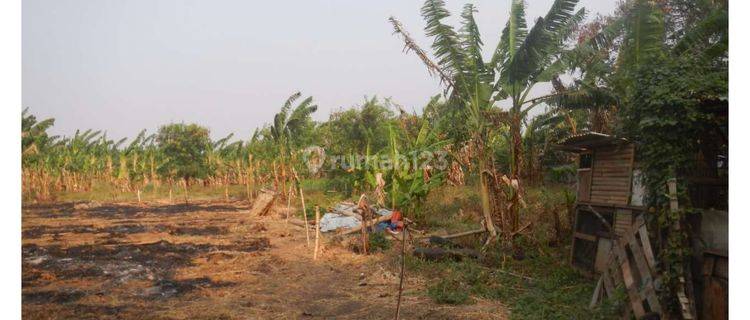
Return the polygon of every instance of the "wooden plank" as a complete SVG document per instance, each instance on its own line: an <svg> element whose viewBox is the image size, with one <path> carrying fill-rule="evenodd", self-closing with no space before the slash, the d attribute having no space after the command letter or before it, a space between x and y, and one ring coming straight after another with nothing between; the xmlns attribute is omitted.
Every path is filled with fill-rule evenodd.
<svg viewBox="0 0 750 320"><path fill-rule="evenodd" d="M578 173L578 201L586 201L590 200L590 194L592 178L592 172L589 170L579 170Z"/></svg>
<svg viewBox="0 0 750 320"><path fill-rule="evenodd" d="M627 197L621 194L614 193L600 192L592 193L591 198L592 201L596 201L603 200L599 202L614 204L624 203L627 199Z"/></svg>
<svg viewBox="0 0 750 320"><path fill-rule="evenodd" d="M622 161L629 161L630 157L626 155L620 154L604 154L606 155L601 155L597 157L595 157L594 161L607 161L611 162Z"/></svg>
<svg viewBox="0 0 750 320"><path fill-rule="evenodd" d="M656 271L656 260L650 242L645 224L642 224L639 228L637 233L640 238L642 245L643 252L647 262L652 272Z"/></svg>
<svg viewBox="0 0 750 320"><path fill-rule="evenodd" d="M604 203L617 205L618 204L622 204L626 202L624 199L615 199L596 197L592 197L592 200L595 200L600 203Z"/></svg>
<svg viewBox="0 0 750 320"><path fill-rule="evenodd" d="M624 178L618 178L616 179L609 176L604 176L600 177L593 177L596 179L592 179L592 186L603 187L611 186L616 187L628 187L627 182L628 184L628 179Z"/></svg>
<svg viewBox="0 0 750 320"><path fill-rule="evenodd" d="M614 280L612 278L612 274L608 271L610 270L605 270L602 275L603 284L604 288L604 292L606 296L611 296L614 294L615 288Z"/></svg>
<svg viewBox="0 0 750 320"><path fill-rule="evenodd" d="M594 264L594 269L597 273L606 270L611 254L612 241L608 239L604 238L599 238L597 243L597 247L595 259Z"/></svg>
<svg viewBox="0 0 750 320"><path fill-rule="evenodd" d="M576 232L575 234L574 232L574 237L584 240L594 242L596 242L596 237L592 235L584 234L585 233Z"/></svg>
<svg viewBox="0 0 750 320"><path fill-rule="evenodd" d="M633 225L635 228L626 233L623 238L631 252L641 279L641 283L637 286L643 288L639 293L639 300L643 302L644 298L648 303L651 311L659 313L661 312L661 307L657 296L653 286L652 266L647 261L647 255L638 242L636 237L643 235L647 235L642 217L639 217ZM648 241L644 242L648 244L650 250L650 245ZM627 254L623 257L627 260Z"/></svg>
<svg viewBox="0 0 750 320"><path fill-rule="evenodd" d="M250 211L250 216L262 216L266 214L269 208L270 208L276 197L275 193L267 192L261 192L261 194L256 198Z"/></svg>
<svg viewBox="0 0 750 320"><path fill-rule="evenodd" d="M625 259L620 266L622 271L623 279L633 312L637 319L645 315L645 310L640 295L637 291L633 277L631 272L631 268L626 256Z"/></svg>
<svg viewBox="0 0 750 320"><path fill-rule="evenodd" d="M627 197L623 194L609 191L599 191L597 192L592 194L591 199L593 202L597 199L604 199L607 201L602 201L612 204L617 204L624 203ZM615 201L614 203L611 201Z"/></svg>
<svg viewBox="0 0 750 320"><path fill-rule="evenodd" d="M641 283L648 283L653 280L652 276L651 271L645 259L643 252L641 248L638 244L632 233L624 235L625 240L626 240L630 250L632 252L635 263L641 278Z"/></svg>
<svg viewBox="0 0 750 320"><path fill-rule="evenodd" d="M598 176L594 175L592 178L592 185L599 186L626 186L628 179L625 177L616 178L609 176L603 176L605 175Z"/></svg>
<svg viewBox="0 0 750 320"><path fill-rule="evenodd" d="M632 211L627 209L615 209L615 233L621 236L627 232L630 231L630 227L632 223Z"/></svg>
<svg viewBox="0 0 750 320"><path fill-rule="evenodd" d="M655 290L653 286L653 282L649 282L651 283L646 284L644 288L641 293L641 296L645 297L647 301L652 312L661 314L661 306L657 295Z"/></svg>
<svg viewBox="0 0 750 320"><path fill-rule="evenodd" d="M615 197L621 198L623 197L627 198L627 194L626 192L618 191L602 190L596 189L592 189L591 192L592 193L592 197L594 196Z"/></svg>
<svg viewBox="0 0 750 320"><path fill-rule="evenodd" d="M604 275L602 275L599 279L596 286L589 305L589 308L592 309L601 301L601 297L603 296L603 279Z"/></svg>
<svg viewBox="0 0 750 320"><path fill-rule="evenodd" d="M621 193L626 194L629 192L629 188L626 186L611 186L593 185L592 187L592 191L607 192Z"/></svg>

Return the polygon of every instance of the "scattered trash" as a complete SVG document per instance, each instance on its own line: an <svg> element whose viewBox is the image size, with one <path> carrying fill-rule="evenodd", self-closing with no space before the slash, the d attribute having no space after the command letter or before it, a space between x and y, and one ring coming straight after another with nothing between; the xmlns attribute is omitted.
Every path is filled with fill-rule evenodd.
<svg viewBox="0 0 750 320"><path fill-rule="evenodd" d="M320 232L327 232L342 229L349 229L355 231L359 230L362 224L362 217L356 204L348 202L344 202L334 205L332 212L325 213L320 220ZM381 208L375 211L381 218L383 218L394 213L390 210ZM368 226L374 224L368 223Z"/></svg>

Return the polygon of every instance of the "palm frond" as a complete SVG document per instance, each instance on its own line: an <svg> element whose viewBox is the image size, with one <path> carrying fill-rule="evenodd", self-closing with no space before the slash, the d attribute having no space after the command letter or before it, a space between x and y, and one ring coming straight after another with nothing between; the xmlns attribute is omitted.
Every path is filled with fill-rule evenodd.
<svg viewBox="0 0 750 320"><path fill-rule="evenodd" d="M497 70L505 68L510 59L514 56L516 51L528 34L525 16L525 3L521 0L513 0L511 4L511 10L509 19L501 34L501 38L491 60L491 66Z"/></svg>
<svg viewBox="0 0 750 320"><path fill-rule="evenodd" d="M648 0L637 0L631 10L629 10L625 18L625 28L626 32L623 46L624 50L621 56L623 64L636 67L657 56L663 53L665 33L663 12Z"/></svg>
<svg viewBox="0 0 750 320"><path fill-rule="evenodd" d="M484 64L481 53L481 49L483 45L477 24L473 14L477 11L472 4L466 4L461 14L462 22L462 26L460 30L460 34L461 44L464 50L467 54L469 58L469 62L473 64L474 67L480 68L484 68Z"/></svg>
<svg viewBox="0 0 750 320"><path fill-rule="evenodd" d="M720 53L727 50L721 48L726 48L728 44L728 11L723 8L717 8L712 11L693 28L689 29L686 34L682 37L672 49L672 53L678 55L694 54L696 56L703 56L703 53L714 47L714 52ZM709 54L707 58L715 57L719 55ZM715 48L721 49L716 51Z"/></svg>
<svg viewBox="0 0 750 320"><path fill-rule="evenodd" d="M583 18L585 11L574 12L578 0L556 0L544 18L538 18L529 33L510 60L510 64L506 68L508 83L525 83L531 79L550 63L553 53L561 49L564 41L572 34L573 29Z"/></svg>
<svg viewBox="0 0 750 320"><path fill-rule="evenodd" d="M445 71L449 73L455 78L460 78L465 55L462 50L458 35L455 31L452 26L443 23L442 20L450 16L449 11L445 8L445 4L443 0L426 0L421 10L421 14L426 22L425 31L426 35L433 38L432 48L438 64Z"/></svg>
<svg viewBox="0 0 750 320"><path fill-rule="evenodd" d="M394 17L392 15L389 19L394 28L394 33L401 35L404 41L404 52L412 51L420 58L427 68L429 75L438 75L442 84L446 84L447 88L446 92L454 87L451 77L436 63L430 59L428 55L414 40L404 28L400 21L399 21Z"/></svg>
<svg viewBox="0 0 750 320"><path fill-rule="evenodd" d="M293 102L301 96L301 92L297 91L288 97L284 104L282 108L282 111L288 110L290 109Z"/></svg>

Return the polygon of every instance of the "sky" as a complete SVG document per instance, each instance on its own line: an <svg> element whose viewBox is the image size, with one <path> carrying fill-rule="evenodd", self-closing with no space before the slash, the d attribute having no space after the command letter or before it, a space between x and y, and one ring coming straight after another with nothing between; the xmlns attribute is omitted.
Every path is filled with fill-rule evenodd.
<svg viewBox="0 0 750 320"><path fill-rule="evenodd" d="M104 129L110 138L134 137L142 128L154 133L160 125L174 122L197 123L208 127L215 139L233 132L236 138L247 139L256 128L270 122L287 97L298 90L305 96L312 95L319 108L312 118L325 121L333 111L361 104L366 97L388 97L408 110L420 110L432 96L442 91L438 79L430 77L420 60L412 53L404 54L402 39L395 35L387 17L397 17L421 46L428 51L431 41L424 36L424 23L419 13L423 1L395 0L367 1L343 0L335 1L157 0L23 0L22 8L22 104L39 118L56 118L52 134L71 135L78 129ZM485 57L490 55L508 18L510 0L476 1L447 1L447 7L454 15L447 21L457 27L458 17L465 2L473 2L478 10L476 17L485 45ZM589 19L598 14L608 15L614 11L616 0L581 0L578 7L586 7ZM554 0L527 0L527 22L545 14ZM549 93L551 85L538 85L530 96Z"/></svg>

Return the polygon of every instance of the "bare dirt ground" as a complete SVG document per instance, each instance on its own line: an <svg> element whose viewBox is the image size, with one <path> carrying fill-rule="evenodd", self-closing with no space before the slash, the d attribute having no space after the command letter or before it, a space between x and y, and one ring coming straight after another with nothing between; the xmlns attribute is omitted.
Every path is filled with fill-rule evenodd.
<svg viewBox="0 0 750 320"><path fill-rule="evenodd" d="M312 261L312 248L307 246L304 229L285 223L274 210L267 217L250 217L247 202L197 202L189 205L85 204L64 203L26 206L23 210L23 317L29 319L89 318L186 319L299 319L331 318L352 319L393 319L398 285L397 245L389 252L365 256L354 253L328 240L323 241L324 249L318 260ZM454 306L438 305L426 296L427 279L407 274L402 309L402 319L505 319L508 312L496 301L480 300L468 305Z"/></svg>

